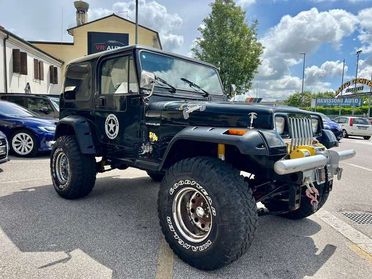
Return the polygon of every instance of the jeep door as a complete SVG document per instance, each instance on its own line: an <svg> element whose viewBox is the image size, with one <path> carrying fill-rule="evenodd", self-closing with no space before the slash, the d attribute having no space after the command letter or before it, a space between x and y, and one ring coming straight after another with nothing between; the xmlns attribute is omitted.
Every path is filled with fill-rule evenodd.
<svg viewBox="0 0 372 279"><path fill-rule="evenodd" d="M99 133L99 139L106 147L106 153L110 153L115 154L115 157L122 156L126 158L136 158L141 144L141 136L140 127L143 110L142 99L139 94L139 89L134 57L130 52L126 55L121 54L114 56L106 57L98 63L98 94L96 94L95 107L95 115L96 123Z"/></svg>

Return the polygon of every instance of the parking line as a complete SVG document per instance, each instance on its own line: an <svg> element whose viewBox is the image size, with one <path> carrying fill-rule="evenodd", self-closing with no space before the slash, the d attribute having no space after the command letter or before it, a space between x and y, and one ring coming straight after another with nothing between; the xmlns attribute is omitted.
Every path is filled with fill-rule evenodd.
<svg viewBox="0 0 372 279"><path fill-rule="evenodd" d="M354 228L350 225L335 216L329 212L325 210L319 210L316 214L319 218L332 227L337 231L356 245L367 254L372 257L372 239L367 236Z"/></svg>
<svg viewBox="0 0 372 279"><path fill-rule="evenodd" d="M173 266L174 262L173 253L171 249L169 247L164 238L165 237L162 237L160 242L159 249L158 259L155 277L155 279L168 279L173 278Z"/></svg>
<svg viewBox="0 0 372 279"><path fill-rule="evenodd" d="M372 172L372 169L361 166L355 164L349 163L344 163L346 164L350 166L351 166L362 169L367 171Z"/></svg>

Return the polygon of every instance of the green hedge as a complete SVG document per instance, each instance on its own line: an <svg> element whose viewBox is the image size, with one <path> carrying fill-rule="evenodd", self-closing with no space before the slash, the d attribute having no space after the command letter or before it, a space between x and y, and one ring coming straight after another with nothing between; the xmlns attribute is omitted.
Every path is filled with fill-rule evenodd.
<svg viewBox="0 0 372 279"><path fill-rule="evenodd" d="M368 106L362 106L360 107L353 108L349 107L318 107L314 108L308 107L304 107L303 109L311 111L314 111L326 114L327 115L338 115L339 113L340 108L341 110L341 115L352 115L354 109L354 115L367 115L368 111Z"/></svg>

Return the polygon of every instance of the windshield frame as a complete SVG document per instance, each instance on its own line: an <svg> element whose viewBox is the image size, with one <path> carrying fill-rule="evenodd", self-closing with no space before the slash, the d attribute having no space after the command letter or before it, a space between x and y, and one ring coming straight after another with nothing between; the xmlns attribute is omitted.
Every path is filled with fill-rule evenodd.
<svg viewBox="0 0 372 279"><path fill-rule="evenodd" d="M154 50L144 49L139 49L136 56L138 68L138 76L140 77L143 69L141 61L141 53L144 52L151 53L162 56L178 59L190 63L203 66L208 67L214 70L217 76L219 84L221 88L222 92L221 94L217 94L208 91L209 95L216 96L226 96L221 78L218 69L214 65L201 61L175 54L164 52L159 52ZM175 93L172 93L172 96L185 97L185 93L190 96L189 92L192 93L192 97L197 96L202 98L206 98L201 95L197 90L191 87L190 89L180 88L174 87L177 89ZM158 91L155 91L154 94L169 95L169 93L162 90ZM170 89L165 85L156 84L155 87L166 89Z"/></svg>

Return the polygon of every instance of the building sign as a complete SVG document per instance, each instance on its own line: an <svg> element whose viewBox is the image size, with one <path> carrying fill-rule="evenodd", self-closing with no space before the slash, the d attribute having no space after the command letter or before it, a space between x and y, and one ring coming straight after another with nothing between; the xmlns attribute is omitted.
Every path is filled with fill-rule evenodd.
<svg viewBox="0 0 372 279"><path fill-rule="evenodd" d="M129 44L129 35L126 33L116 33L96 32L88 32L88 54L91 54L107 50L110 50L126 46Z"/></svg>
<svg viewBox="0 0 372 279"><path fill-rule="evenodd" d="M372 80L370 80L363 78L356 78L358 79L354 79L351 81L346 82L338 88L338 89L335 93L337 99L337 97L350 94L365 93L370 91L372 87Z"/></svg>
<svg viewBox="0 0 372 279"><path fill-rule="evenodd" d="M327 106L352 107L358 107L362 105L362 99L360 98L337 98L339 99L333 98L323 98L319 99L316 99L315 101L315 105L318 106Z"/></svg>

